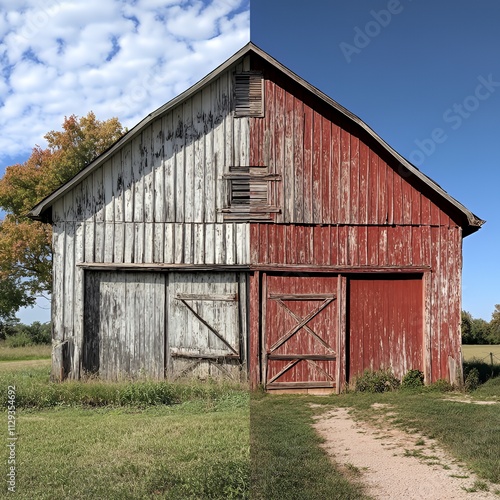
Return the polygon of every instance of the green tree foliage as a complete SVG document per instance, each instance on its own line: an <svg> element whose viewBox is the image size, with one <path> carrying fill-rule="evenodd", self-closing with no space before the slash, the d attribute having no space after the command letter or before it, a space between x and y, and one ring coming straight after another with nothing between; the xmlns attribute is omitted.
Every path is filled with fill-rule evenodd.
<svg viewBox="0 0 500 500"><path fill-rule="evenodd" d="M0 280L0 338L3 338L10 333L17 322L14 315L17 308L32 305L34 298L29 296L26 292L23 282L16 282L16 280L9 277Z"/></svg>
<svg viewBox="0 0 500 500"><path fill-rule="evenodd" d="M0 208L6 212L5 219L0 222L0 282L16 287L16 292L6 304L11 304L6 314L11 316L20 308L33 302L35 296L50 293L52 272L51 249L52 230L50 225L31 220L26 216L32 207L76 174L97 156L111 146L123 133L123 128L116 117L105 121L99 121L91 111L87 116L79 118L75 115L65 118L61 131L50 131L45 136L48 146L44 150L36 145L26 163L13 165L7 168L4 176L0 181Z"/></svg>
<svg viewBox="0 0 500 500"><path fill-rule="evenodd" d="M22 324L21 323L13 325L9 330L6 337L8 345L12 347L18 347L41 344L51 344L51 322L43 323L36 321L30 325Z"/></svg>
<svg viewBox="0 0 500 500"><path fill-rule="evenodd" d="M490 329L489 336L490 343L495 344L500 344L500 304L496 304L494 312L492 314L492 318L489 325Z"/></svg>
<svg viewBox="0 0 500 500"><path fill-rule="evenodd" d="M480 318L473 318L471 314L466 311L462 311L461 321L462 341L463 344L474 344L478 345L483 344L500 344L500 305L496 305L490 322Z"/></svg>
<svg viewBox="0 0 500 500"><path fill-rule="evenodd" d="M473 318L470 313L466 311L461 311L461 326L462 344L474 344L472 332L472 326Z"/></svg>

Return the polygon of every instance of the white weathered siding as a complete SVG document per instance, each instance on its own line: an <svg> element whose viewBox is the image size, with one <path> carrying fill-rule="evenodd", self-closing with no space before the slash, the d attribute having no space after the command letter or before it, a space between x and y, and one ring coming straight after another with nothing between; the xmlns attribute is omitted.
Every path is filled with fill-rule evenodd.
<svg viewBox="0 0 500 500"><path fill-rule="evenodd" d="M167 370L168 375L175 377L189 374L198 378L213 378L228 377L234 380L239 380L242 374L246 374L247 328L247 281L245 276L234 273L168 273L168 302L167 306L169 359Z"/></svg>
<svg viewBox="0 0 500 500"><path fill-rule="evenodd" d="M136 136L53 205L52 212L54 235L54 269L53 318L55 345L54 377L68 376L78 378L81 370L84 323L84 270L77 264L86 263L150 264L249 265L249 223L224 223L221 210L226 206L226 181L222 178L232 165L248 165L249 157L248 134L249 118L234 118L232 110L233 67L192 97L149 124Z"/></svg>
<svg viewBox="0 0 500 500"><path fill-rule="evenodd" d="M156 379L163 378L165 362L165 275L159 273L111 272L88 272L85 281L85 333L82 345L82 368L84 372L97 373L102 379L118 379L124 376L144 376Z"/></svg>
<svg viewBox="0 0 500 500"><path fill-rule="evenodd" d="M236 380L246 376L247 326L247 280L245 274L217 272L151 272L87 271L85 278L84 336L82 340L81 365L83 372L97 374L104 379L118 379L124 376L142 376L159 379L165 376L172 378L189 375L199 378L229 378Z"/></svg>

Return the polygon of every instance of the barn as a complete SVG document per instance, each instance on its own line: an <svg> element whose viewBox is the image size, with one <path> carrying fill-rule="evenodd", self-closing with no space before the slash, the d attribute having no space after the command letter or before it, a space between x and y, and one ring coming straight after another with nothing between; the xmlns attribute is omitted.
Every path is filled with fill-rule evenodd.
<svg viewBox="0 0 500 500"><path fill-rule="evenodd" d="M253 388L261 384L269 391L337 392L366 369L390 368L400 378L410 369L422 369L427 383L443 378L453 382L461 375L461 338L460 334L462 239L481 228L481 220L391 148L361 120L250 42L205 78L145 118L81 172L33 208L31 217L53 224L53 353L52 376L55 381L94 373L105 379L135 376L173 379L185 376L249 380Z"/></svg>

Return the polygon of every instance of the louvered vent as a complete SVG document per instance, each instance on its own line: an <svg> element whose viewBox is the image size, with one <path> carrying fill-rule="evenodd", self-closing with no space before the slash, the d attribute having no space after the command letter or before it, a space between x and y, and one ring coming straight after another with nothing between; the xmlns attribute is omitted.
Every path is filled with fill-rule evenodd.
<svg viewBox="0 0 500 500"><path fill-rule="evenodd" d="M245 117L249 116L254 117L264 117L263 94L263 78L261 73L257 72L244 72L242 73L235 73L234 90L235 88L235 117Z"/></svg>
<svg viewBox="0 0 500 500"><path fill-rule="evenodd" d="M224 175L224 178L228 180L228 194L227 207L222 210L224 214L224 220L271 220L271 214L281 212L278 208L270 205L269 194L272 189L271 183L281 180L281 176L277 174L269 174L267 166L242 166L236 167L230 166L229 173Z"/></svg>

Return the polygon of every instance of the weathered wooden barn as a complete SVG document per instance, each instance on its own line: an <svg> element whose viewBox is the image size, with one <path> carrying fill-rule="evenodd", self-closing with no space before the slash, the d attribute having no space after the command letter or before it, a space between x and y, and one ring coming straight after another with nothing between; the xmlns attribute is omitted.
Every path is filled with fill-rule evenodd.
<svg viewBox="0 0 500 500"><path fill-rule="evenodd" d="M391 368L399 378L409 369L423 370L427 383L442 378L454 381L461 373L460 333L462 238L478 230L483 222L395 151L358 118L251 43L194 86L145 118L96 160L33 209L31 216L53 224L54 286L52 299L54 379L79 378L85 373L97 373L104 378L144 375L156 378L183 376L249 378L253 387L262 384L269 390L337 391L366 369Z"/></svg>

